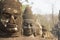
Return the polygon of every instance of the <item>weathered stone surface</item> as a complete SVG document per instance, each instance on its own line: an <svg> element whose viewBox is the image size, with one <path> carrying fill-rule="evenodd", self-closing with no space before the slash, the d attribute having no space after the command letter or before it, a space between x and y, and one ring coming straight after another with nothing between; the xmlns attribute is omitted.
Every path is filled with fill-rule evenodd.
<svg viewBox="0 0 60 40"><path fill-rule="evenodd" d="M1 7L0 5L0 36L5 37L18 36L22 35L21 34L21 30L22 22L22 4L17 0L1 0L0 3Z"/></svg>

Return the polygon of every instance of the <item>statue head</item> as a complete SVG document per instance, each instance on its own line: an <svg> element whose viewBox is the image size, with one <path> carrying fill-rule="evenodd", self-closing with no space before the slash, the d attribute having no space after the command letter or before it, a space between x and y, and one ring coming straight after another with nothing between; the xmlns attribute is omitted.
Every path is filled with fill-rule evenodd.
<svg viewBox="0 0 60 40"><path fill-rule="evenodd" d="M31 8L28 6L27 6L24 12L23 17L23 34L27 36L29 36L33 34L33 27L35 26L34 22L35 23L34 17L32 13Z"/></svg>
<svg viewBox="0 0 60 40"><path fill-rule="evenodd" d="M33 28L35 25L33 20L27 19L23 21L23 34L27 36L29 36L33 34L34 33L34 29Z"/></svg>
<svg viewBox="0 0 60 40"><path fill-rule="evenodd" d="M22 7L21 3L20 3L16 0L6 0L2 1L0 5L1 5L0 10L0 22L1 26L0 24L0 30L4 32L5 33L11 33L9 34L14 33L21 31L20 30L20 28L22 20L21 21L22 17L22 11L21 7Z"/></svg>

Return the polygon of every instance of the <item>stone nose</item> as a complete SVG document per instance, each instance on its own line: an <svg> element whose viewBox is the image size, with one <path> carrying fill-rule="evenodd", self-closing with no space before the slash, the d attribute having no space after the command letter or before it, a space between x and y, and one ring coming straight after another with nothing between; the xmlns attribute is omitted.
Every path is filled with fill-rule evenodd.
<svg viewBox="0 0 60 40"><path fill-rule="evenodd" d="M12 15L9 21L9 23L15 24L15 20L13 15Z"/></svg>
<svg viewBox="0 0 60 40"><path fill-rule="evenodd" d="M29 28L30 30L31 26L29 24L27 28Z"/></svg>

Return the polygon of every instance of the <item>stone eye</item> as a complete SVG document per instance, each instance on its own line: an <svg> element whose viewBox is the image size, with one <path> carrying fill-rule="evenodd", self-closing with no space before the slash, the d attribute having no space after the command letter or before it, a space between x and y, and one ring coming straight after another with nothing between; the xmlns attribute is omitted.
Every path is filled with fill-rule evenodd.
<svg viewBox="0 0 60 40"><path fill-rule="evenodd" d="M3 14L3 17L6 18L10 18L12 16L10 15L7 13L8 14Z"/></svg>
<svg viewBox="0 0 60 40"><path fill-rule="evenodd" d="M14 20L15 19L18 17L14 16Z"/></svg>
<svg viewBox="0 0 60 40"><path fill-rule="evenodd" d="M30 24L31 27L34 25Z"/></svg>
<svg viewBox="0 0 60 40"><path fill-rule="evenodd" d="M14 15L14 19L15 19L20 15Z"/></svg>
<svg viewBox="0 0 60 40"><path fill-rule="evenodd" d="M27 22L26 24L25 22L25 26L28 26Z"/></svg>

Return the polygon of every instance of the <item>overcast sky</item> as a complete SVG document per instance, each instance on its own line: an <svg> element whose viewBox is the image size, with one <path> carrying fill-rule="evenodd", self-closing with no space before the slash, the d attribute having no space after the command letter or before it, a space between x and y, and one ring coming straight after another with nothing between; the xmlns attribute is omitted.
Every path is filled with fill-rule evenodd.
<svg viewBox="0 0 60 40"><path fill-rule="evenodd" d="M51 14L52 12L52 4L53 6L54 14L55 14L59 13L60 7L60 0L29 0L29 1L28 5L29 3L32 7L32 9L33 13L46 14ZM23 4L27 4L25 1ZM34 2L33 3L33 4L30 3ZM23 1L25 0L21 0Z"/></svg>

